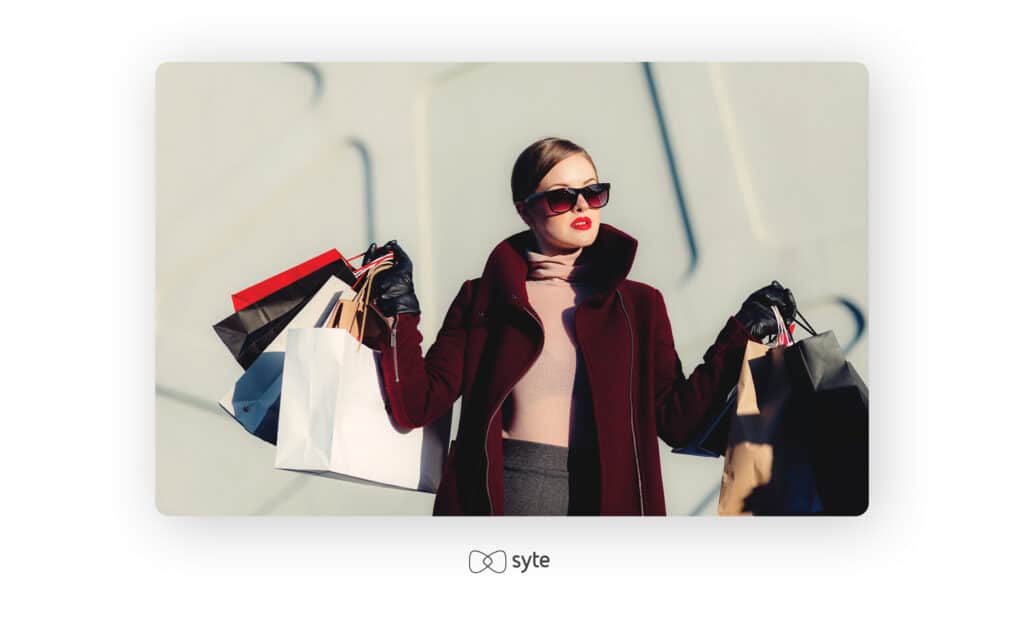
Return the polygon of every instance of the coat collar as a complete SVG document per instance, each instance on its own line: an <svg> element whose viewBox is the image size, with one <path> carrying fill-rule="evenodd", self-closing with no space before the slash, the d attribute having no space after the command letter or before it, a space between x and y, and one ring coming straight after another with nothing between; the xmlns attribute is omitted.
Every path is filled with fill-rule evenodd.
<svg viewBox="0 0 1024 625"><path fill-rule="evenodd" d="M511 236L497 245L489 256L482 274L482 281L489 293L489 301L515 305L525 304L528 300L525 285L528 269L526 252L534 243L532 231L524 230ZM582 261L594 264L592 275L598 297L608 297L626 278L634 261L638 244L637 239L605 223L601 223L594 243L585 249L580 257Z"/></svg>

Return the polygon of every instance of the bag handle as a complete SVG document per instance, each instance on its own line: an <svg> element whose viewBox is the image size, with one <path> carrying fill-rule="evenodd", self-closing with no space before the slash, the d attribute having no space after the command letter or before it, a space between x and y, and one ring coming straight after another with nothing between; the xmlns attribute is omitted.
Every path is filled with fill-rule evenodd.
<svg viewBox="0 0 1024 625"><path fill-rule="evenodd" d="M781 344L792 344L794 340L779 310L776 306L771 306L773 311L779 331L777 336L782 338ZM795 317L793 321L799 326L813 336L819 335L798 309L794 309Z"/></svg>
<svg viewBox="0 0 1024 625"><path fill-rule="evenodd" d="M361 326L359 334L360 348L362 344L362 338L364 335L367 316L367 312L370 308L370 301L372 290L372 286L374 278L378 273L391 269L394 264L390 257L385 260L372 266L367 273L367 281L357 292L357 311L362 312Z"/></svg>
<svg viewBox="0 0 1024 625"><path fill-rule="evenodd" d="M808 332L813 336L817 336L818 334L798 309L794 309L795 317L799 317L799 320L794 317L794 321L803 329ZM800 323L802 319L803 323Z"/></svg>
<svg viewBox="0 0 1024 625"><path fill-rule="evenodd" d="M359 284L368 273L379 267L388 268L394 264L394 253L390 251L377 258L365 264L358 268L353 270L353 273L356 277L356 281L353 285L354 288L358 288ZM365 253L345 259L348 261L352 261L356 259L364 257Z"/></svg>
<svg viewBox="0 0 1024 625"><path fill-rule="evenodd" d="M368 313L373 281L376 274L389 269L393 266L390 258L374 263L372 267L368 267L360 279L366 276L366 280L356 291L355 297L351 300L344 300L339 298L329 316L325 327L329 328L349 330L340 327L343 310L346 302L351 302L358 316L361 312L361 320L357 338L359 342L357 350L361 349ZM355 320L355 314L352 319Z"/></svg>
<svg viewBox="0 0 1024 625"><path fill-rule="evenodd" d="M791 345L794 341L794 340L777 306L771 306L776 321L777 327L776 340L775 342L777 346L782 346Z"/></svg>

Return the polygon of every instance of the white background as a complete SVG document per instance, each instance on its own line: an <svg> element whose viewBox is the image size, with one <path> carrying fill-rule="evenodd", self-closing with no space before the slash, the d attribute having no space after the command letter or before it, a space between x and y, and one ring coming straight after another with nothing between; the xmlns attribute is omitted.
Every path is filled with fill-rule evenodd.
<svg viewBox="0 0 1024 625"><path fill-rule="evenodd" d="M110 621L331 623L364 618L415 621L458 617L514 621L560 618L803 621L945 617L983 621L1011 617L1020 555L1017 445L1022 411L1013 399L1021 368L1015 353L1020 313L1019 148L1022 140L1019 23L996 3L974 2L958 10L861 2L827 10L817 3L755 4L703 13L664 13L660 3L635 2L599 17L595 3L568 5L518 3L483 15L469 2L441 14L438 3L340 8L339 3L260 5L204 1L157 8L97 3L8 9L0 27L5 84L2 106L4 329L3 519L4 610L12 622L99 618ZM867 64L870 90L870 278L872 437L871 510L855 519L461 519L324 517L163 517L154 507L153 442L153 107L155 68L165 60L348 60L856 61ZM471 548L549 554L549 570L471 575L465 561Z"/></svg>

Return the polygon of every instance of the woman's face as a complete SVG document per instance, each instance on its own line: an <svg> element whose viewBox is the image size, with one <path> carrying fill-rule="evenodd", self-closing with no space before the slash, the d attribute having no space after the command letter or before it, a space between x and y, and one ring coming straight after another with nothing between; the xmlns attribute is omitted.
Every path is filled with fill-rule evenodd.
<svg viewBox="0 0 1024 625"><path fill-rule="evenodd" d="M518 211L521 217L534 233L540 253L550 255L570 253L582 247L590 246L596 239L600 223L600 209L591 208L581 194L577 196L575 206L567 212L556 215L548 215L543 206L524 206ZM598 182L596 171L586 156L580 152L563 159L548 172L538 185L534 192L540 192L558 188L579 188Z"/></svg>

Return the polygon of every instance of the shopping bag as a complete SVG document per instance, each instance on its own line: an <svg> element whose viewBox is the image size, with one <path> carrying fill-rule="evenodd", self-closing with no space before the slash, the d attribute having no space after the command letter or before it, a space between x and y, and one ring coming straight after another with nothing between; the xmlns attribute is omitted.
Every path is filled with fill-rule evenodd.
<svg viewBox="0 0 1024 625"><path fill-rule="evenodd" d="M336 249L331 249L311 259L236 293L231 296L233 305L236 312L241 310L329 264L341 260L349 270L349 276L338 276L349 284L354 284L355 277L351 266Z"/></svg>
<svg viewBox="0 0 1024 625"><path fill-rule="evenodd" d="M869 396L867 387L851 363L847 361L833 332L824 332L798 342L785 353L786 365L795 398L794 412L801 415L817 487L825 515L859 515L866 510L868 503L868 412Z"/></svg>
<svg viewBox="0 0 1024 625"><path fill-rule="evenodd" d="M713 410L697 427L696 433L686 445L672 449L672 453L715 458L723 456L727 450L729 439L730 423L736 408L737 396L737 388L735 385L728 394L721 407ZM781 328L787 328L774 337L771 344L784 346L793 343L792 334L795 329L795 324L785 326L781 319L781 314L776 311L776 319Z"/></svg>
<svg viewBox="0 0 1024 625"><path fill-rule="evenodd" d="M267 347L220 400L220 406L249 432L269 443L276 444L279 406L287 334L281 332ZM336 307L338 301L345 297L352 298L356 293L345 282L331 275L327 281L289 323L287 328L317 327L326 324L329 315Z"/></svg>
<svg viewBox="0 0 1024 625"><path fill-rule="evenodd" d="M215 324L214 329L236 360L243 368L247 368L282 331L294 317L327 281L329 277L334 276L349 284L354 284L356 280L346 261L342 259L334 261L283 287Z"/></svg>
<svg viewBox="0 0 1024 625"><path fill-rule="evenodd" d="M773 456L772 441L776 415L772 412L759 410L750 364L752 360L764 357L770 347L753 341L748 341L743 358L735 399L727 416L729 422L728 435L719 496L718 515L749 514L753 512L745 502L756 488L764 486L770 482ZM774 389L777 401L780 395L784 395L786 388Z"/></svg>
<svg viewBox="0 0 1024 625"><path fill-rule="evenodd" d="M410 430L399 427L388 412L380 372L380 353L363 345L361 332L372 312L366 302L372 280L372 274L353 300L340 299L325 327L290 329L287 333L275 465L279 469L309 472L339 479L435 493L439 484L450 433L450 418L439 419L428 426Z"/></svg>
<svg viewBox="0 0 1024 625"><path fill-rule="evenodd" d="M730 430L719 500L719 514L860 514L866 509L868 480L867 419L868 393L866 385L842 353L833 332L816 333L808 324L807 330L814 336L789 345L770 347L749 343L737 389L737 405L730 419Z"/></svg>
<svg viewBox="0 0 1024 625"><path fill-rule="evenodd" d="M765 345L751 341L747 345L736 390L736 404L730 409L728 440L720 490L718 511L720 515L808 514L822 511L822 505L817 492L814 471L810 461L809 445L804 427L805 415L793 401L793 392L785 359L794 342L776 309L780 330L773 345Z"/></svg>

